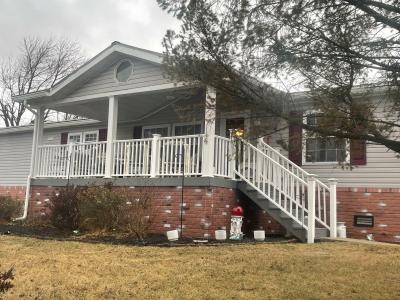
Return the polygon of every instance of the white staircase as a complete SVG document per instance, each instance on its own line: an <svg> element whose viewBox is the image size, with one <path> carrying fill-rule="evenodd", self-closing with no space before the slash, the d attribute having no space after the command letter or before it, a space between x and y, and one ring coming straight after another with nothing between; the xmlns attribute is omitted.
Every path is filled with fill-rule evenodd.
<svg viewBox="0 0 400 300"><path fill-rule="evenodd" d="M239 189L251 199L262 209L266 211L288 231L302 241L313 243L315 239L328 236L336 238L336 180L330 180L329 186L325 184L292 162L260 139L257 146L238 138L235 142L235 174L240 178Z"/></svg>

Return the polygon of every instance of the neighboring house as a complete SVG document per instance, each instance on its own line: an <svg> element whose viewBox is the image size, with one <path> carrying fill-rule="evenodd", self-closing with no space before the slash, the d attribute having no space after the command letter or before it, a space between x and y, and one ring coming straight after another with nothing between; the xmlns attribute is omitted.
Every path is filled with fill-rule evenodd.
<svg viewBox="0 0 400 300"><path fill-rule="evenodd" d="M156 211L151 231L161 233L179 227L179 210L184 209L183 231L187 236L212 238L215 228L230 228L230 209L238 202L245 207L245 225L249 229L262 226L270 233L277 233L284 229L302 240L311 242L321 236L336 236L336 221L346 222L349 237L364 238L371 233L379 240L400 242L400 161L395 154L381 146L352 141L350 147L334 138L323 141L306 137L299 128L290 127L284 135L289 145L300 139L304 150L290 151L288 160L285 151L277 149L278 136L254 143L229 138L230 129L242 128L246 131L265 121L257 118L257 113L250 108L233 111L218 106L218 94L212 87L190 86L169 81L163 74L160 54L116 42L51 89L15 97L16 101L23 101L37 113L34 125L0 129L0 193L8 193L29 200L29 217L46 213L46 203L52 193L69 182L77 185L100 184L111 181L115 187L127 186L133 192L144 187L156 190L154 204ZM46 108L81 116L88 119L49 123L43 123L43 113ZM346 153L350 149L347 156L355 166L354 170L342 169L337 163ZM183 171L186 177L184 188L184 206L180 205L181 181ZM294 95L299 102L309 103L305 94ZM313 122L311 114L305 121Z"/></svg>

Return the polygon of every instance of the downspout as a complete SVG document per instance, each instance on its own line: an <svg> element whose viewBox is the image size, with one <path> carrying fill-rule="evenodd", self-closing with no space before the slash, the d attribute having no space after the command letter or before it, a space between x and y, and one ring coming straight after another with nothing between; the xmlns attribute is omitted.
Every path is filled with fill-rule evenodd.
<svg viewBox="0 0 400 300"><path fill-rule="evenodd" d="M15 221L21 221L26 219L27 218L29 203L30 193L31 187L31 183L33 168L32 164L34 163L34 159L35 158L31 157L31 161L30 172L27 178L26 188L24 204L23 215L20 217L12 219ZM25 100L24 104L28 110L32 112L35 116L35 120L37 117L37 112L27 105ZM36 139L35 134L35 129L36 123L34 126L32 145L32 152L34 152L35 140Z"/></svg>

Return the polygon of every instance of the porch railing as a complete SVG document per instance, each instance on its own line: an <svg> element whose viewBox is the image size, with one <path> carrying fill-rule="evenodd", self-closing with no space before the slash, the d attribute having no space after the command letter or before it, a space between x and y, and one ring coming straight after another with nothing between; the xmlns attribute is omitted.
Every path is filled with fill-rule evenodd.
<svg viewBox="0 0 400 300"><path fill-rule="evenodd" d="M211 175L228 178L240 178L272 202L309 233L309 240L313 240L315 223L329 229L333 238L336 234L336 183L332 182L328 185L319 180L264 143L260 143L256 146L244 140L239 139L234 142L228 138L217 136L208 141L205 135L196 135L164 137L155 134L153 138L129 140L117 140L112 143L112 176L119 177L141 176L146 177L165 177L185 175L190 176L210 175L210 163L213 167ZM97 143L39 146L35 163L35 177L65 178L84 177L104 177L106 173L107 150L107 142L95 142Z"/></svg>
<svg viewBox="0 0 400 300"><path fill-rule="evenodd" d="M150 137L149 139L131 140L118 140L113 143L114 151L114 169L113 176L150 176L150 171L151 163L150 159L152 147L152 140Z"/></svg>
<svg viewBox="0 0 400 300"><path fill-rule="evenodd" d="M39 146L38 151L37 158L35 162L36 177L70 178L78 177L99 176L97 177L104 176L105 170L106 142L98 142L94 143L77 144L61 145L53 145Z"/></svg>

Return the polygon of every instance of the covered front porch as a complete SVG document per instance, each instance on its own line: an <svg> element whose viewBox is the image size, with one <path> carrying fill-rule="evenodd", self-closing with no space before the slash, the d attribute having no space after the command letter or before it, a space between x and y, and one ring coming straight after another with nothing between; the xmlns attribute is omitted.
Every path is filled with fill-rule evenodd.
<svg viewBox="0 0 400 300"><path fill-rule="evenodd" d="M234 178L234 150L229 135L229 128L236 126L245 127L249 126L244 113L239 117L231 112L217 111L216 92L212 87L202 88L196 87L186 88L174 86L167 89L135 93L128 92L123 94L111 95L106 98L91 98L68 102L64 100L40 105L37 109L37 115L35 119L31 178L76 178L99 177L109 178L132 177L170 177L182 175L196 177L202 176L209 177L217 176L227 178ZM74 132L66 133L59 144L46 144L43 138L43 113L48 108L101 121L105 124L105 128L98 131Z"/></svg>

